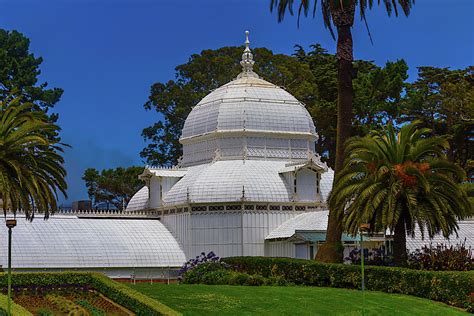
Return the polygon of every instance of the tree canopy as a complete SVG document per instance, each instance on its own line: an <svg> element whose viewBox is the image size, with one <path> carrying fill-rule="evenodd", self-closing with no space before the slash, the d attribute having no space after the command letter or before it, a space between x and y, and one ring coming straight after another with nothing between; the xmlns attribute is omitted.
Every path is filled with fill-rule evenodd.
<svg viewBox="0 0 474 316"><path fill-rule="evenodd" d="M187 63L176 67L176 79L163 83L152 84L150 96L144 106L148 110L154 110L161 114L163 119L144 129L142 134L149 143L140 154L150 165L174 165L183 152L178 140L185 120L191 110L202 98L213 90L235 78L241 70L240 61L243 47L226 47L215 50L206 50L198 54L194 54ZM276 54L265 48L252 49L256 63L253 69L265 79L285 89L305 104L313 119L319 136L316 146L316 150L330 166L334 167L336 134L337 70L336 57L319 45L312 45L308 51L297 45L293 55ZM355 66L358 71L357 79L355 79L355 131L360 134L369 129L395 119L398 114L400 97L407 75L407 64L402 60L388 63L382 68L369 61L356 61Z"/></svg>
<svg viewBox="0 0 474 316"><path fill-rule="evenodd" d="M63 92L62 88L54 88L48 89L48 82L39 82L40 66L43 61L42 57L35 57L29 50L30 40L19 32L14 30L8 31L0 28L0 100L5 100L7 97L12 96L20 98L22 102L27 102L32 105L31 110L39 110L48 114L48 118L50 122L55 123L59 116L55 113L51 113L50 109L60 100ZM59 139L59 135L60 127L55 131L49 131L49 137Z"/></svg>
<svg viewBox="0 0 474 316"><path fill-rule="evenodd" d="M403 100L400 122L408 122L414 120L421 120L424 126L429 127L437 135L446 135L450 143L450 148L448 154L450 160L456 162L465 169L470 179L474 180L474 95L474 65L463 69L451 70L447 68L423 67L418 67L418 79L411 84L407 84L406 95Z"/></svg>
<svg viewBox="0 0 474 316"><path fill-rule="evenodd" d="M21 96L22 100L30 102L39 108L45 109L54 106L59 100L63 92L60 88L47 89L48 83L46 82L38 83L38 77L41 72L39 67L44 60L40 57L35 57L29 50L30 40L17 31L7 31L0 28L0 98L3 99L11 94Z"/></svg>
<svg viewBox="0 0 474 316"><path fill-rule="evenodd" d="M143 181L138 179L138 175L143 172L143 167L131 167L125 168L119 167L114 169L105 169L99 172L99 171L93 168L86 169L82 178L85 182L90 199L94 201L95 204L102 202L108 203L113 205L122 211L124 205L126 206L134 194L144 185Z"/></svg>

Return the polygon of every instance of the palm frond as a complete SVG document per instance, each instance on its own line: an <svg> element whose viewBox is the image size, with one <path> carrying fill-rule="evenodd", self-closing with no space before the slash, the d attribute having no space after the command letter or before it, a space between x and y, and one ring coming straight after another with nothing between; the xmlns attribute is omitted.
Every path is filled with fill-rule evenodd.
<svg viewBox="0 0 474 316"><path fill-rule="evenodd" d="M446 236L457 231L457 220L473 216L474 212L465 192L458 184L466 178L462 168L449 161L444 153L448 145L445 139L431 135L431 130L420 127L419 121L401 128L398 133L390 124L384 131L371 131L368 136L350 138L346 144L346 157L343 168L337 176L329 200L330 207L337 209L344 214L343 224L347 232L356 234L360 223L372 223L374 231L394 230L395 226L402 221L408 235L414 235L418 224L422 235L426 231L430 237L439 232Z"/></svg>
<svg viewBox="0 0 474 316"><path fill-rule="evenodd" d="M58 132L59 127L48 122L45 113L34 109L33 105L29 103L22 103L20 98L7 98L0 102L0 151L0 197L3 201L4 212L10 208L15 212L21 208L29 219L33 218L36 210L41 210L47 218L49 214L57 209L58 191L66 196L67 185L65 181L66 170L63 165L64 161L61 155L61 145L47 136L48 132Z"/></svg>

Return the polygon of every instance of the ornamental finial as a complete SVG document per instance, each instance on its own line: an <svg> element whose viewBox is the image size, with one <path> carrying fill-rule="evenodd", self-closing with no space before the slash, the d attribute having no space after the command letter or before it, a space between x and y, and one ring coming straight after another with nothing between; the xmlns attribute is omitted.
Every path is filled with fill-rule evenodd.
<svg viewBox="0 0 474 316"><path fill-rule="evenodd" d="M244 51L242 55L242 60L240 63L243 69L242 70L241 74L239 74L238 78L247 77L255 77L259 78L257 74L253 72L253 66L254 64L253 55L250 49L249 44L250 46L249 35L249 31L245 31L246 38L245 43L245 47Z"/></svg>
<svg viewBox="0 0 474 316"><path fill-rule="evenodd" d="M250 50L249 47L250 42L249 39L249 31L247 31L249 30L245 31L246 39L245 44L246 48L245 51Z"/></svg>

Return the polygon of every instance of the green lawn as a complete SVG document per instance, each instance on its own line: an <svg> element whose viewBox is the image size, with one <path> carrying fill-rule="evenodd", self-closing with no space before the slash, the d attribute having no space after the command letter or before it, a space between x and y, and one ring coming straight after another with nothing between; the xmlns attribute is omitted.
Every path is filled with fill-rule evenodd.
<svg viewBox="0 0 474 316"><path fill-rule="evenodd" d="M207 314L234 315L256 314L263 315L362 315L362 295L360 291L330 288L308 287L270 287L230 286L163 284L145 284L129 285L135 289L187 315L203 315ZM365 292L365 315L466 315L467 313L437 302L410 296L377 292Z"/></svg>

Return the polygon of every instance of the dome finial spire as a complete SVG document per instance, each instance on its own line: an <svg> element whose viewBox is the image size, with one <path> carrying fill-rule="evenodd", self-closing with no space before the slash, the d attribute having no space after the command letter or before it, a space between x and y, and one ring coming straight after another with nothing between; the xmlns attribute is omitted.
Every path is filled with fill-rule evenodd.
<svg viewBox="0 0 474 316"><path fill-rule="evenodd" d="M250 50L249 47L250 42L249 39L249 31L247 31L249 30L245 31L246 39L245 43L246 49L245 48L246 52L248 50Z"/></svg>
<svg viewBox="0 0 474 316"><path fill-rule="evenodd" d="M249 44L250 46L249 35L249 31L245 31L246 38L245 43L245 47L244 51L242 55L242 60L240 63L242 67L242 71L239 75L238 78L247 77L258 77L258 75L254 72L253 71L254 60L253 59L253 55L250 49Z"/></svg>

